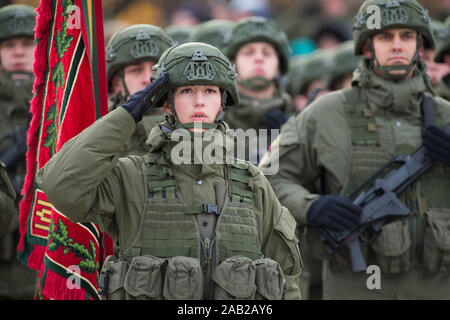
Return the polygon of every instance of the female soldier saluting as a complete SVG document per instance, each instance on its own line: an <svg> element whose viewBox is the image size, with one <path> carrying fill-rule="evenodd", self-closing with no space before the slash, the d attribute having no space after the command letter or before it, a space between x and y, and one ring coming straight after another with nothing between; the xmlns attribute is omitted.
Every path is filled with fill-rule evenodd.
<svg viewBox="0 0 450 320"><path fill-rule="evenodd" d="M206 129L213 128L225 137L226 124L220 120L224 107L238 104L235 67L217 48L203 43L187 43L167 49L153 69L153 82L145 89L136 93L123 105L102 118L67 143L39 172L37 181L55 207L75 222L90 221L102 223L109 234L119 239L121 251L119 257L110 256L103 266L102 275L109 280L102 283L105 297L111 299L282 299L300 299L298 281L301 268L301 260L295 235L295 222L288 210L280 204L263 174L254 166L244 161L205 163L176 163L172 152L179 142L172 138L177 129L187 129L191 140ZM151 151L143 157L137 156L118 157L147 108L165 106L169 115L164 123L155 126L147 139ZM201 124L203 129L196 129Z"/></svg>

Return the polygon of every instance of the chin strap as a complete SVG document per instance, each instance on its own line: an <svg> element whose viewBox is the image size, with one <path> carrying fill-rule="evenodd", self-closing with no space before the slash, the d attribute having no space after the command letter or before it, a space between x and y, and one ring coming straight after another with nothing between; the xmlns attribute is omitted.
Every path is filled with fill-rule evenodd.
<svg viewBox="0 0 450 320"><path fill-rule="evenodd" d="M4 76L13 79L14 79L14 75L24 75L28 77L28 80L30 80L34 79L34 73L32 72L22 70L12 71L7 71L3 70L3 74L6 75Z"/></svg>
<svg viewBox="0 0 450 320"><path fill-rule="evenodd" d="M243 87L252 90L256 91L260 91L264 90L268 88L273 84L276 82L272 79L270 80L260 76L257 76L246 79L239 80L238 84Z"/></svg>
<svg viewBox="0 0 450 320"><path fill-rule="evenodd" d="M117 73L120 79L123 86L124 92L124 99L125 101L128 100L129 96L130 96L129 91L125 82L125 78L123 68L117 72Z"/></svg>
<svg viewBox="0 0 450 320"><path fill-rule="evenodd" d="M373 69L379 71L386 79L395 80L402 80L406 78L410 73L413 69L413 68L419 64L420 58L419 52L422 41L422 37L418 34L417 44L416 47L416 51L411 61L408 65L381 66L376 56L373 44L372 38L368 38L368 45L372 58L370 59L370 63ZM404 71L404 73L398 74L392 74L391 71Z"/></svg>

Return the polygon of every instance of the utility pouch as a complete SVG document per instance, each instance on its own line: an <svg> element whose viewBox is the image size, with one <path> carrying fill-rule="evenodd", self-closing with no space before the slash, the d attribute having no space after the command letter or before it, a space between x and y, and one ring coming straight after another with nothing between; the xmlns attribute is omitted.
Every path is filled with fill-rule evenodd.
<svg viewBox="0 0 450 320"><path fill-rule="evenodd" d="M162 299L163 276L162 275L165 263L165 259L160 258L149 255L139 256L133 257L128 271L125 278L125 283L124 287L127 294L126 300L158 300Z"/></svg>
<svg viewBox="0 0 450 320"><path fill-rule="evenodd" d="M423 263L428 270L432 272L448 272L450 269L450 210L445 208L436 209L432 208L425 214L426 218L426 224L424 234Z"/></svg>
<svg viewBox="0 0 450 320"><path fill-rule="evenodd" d="M214 294L215 300L254 300L256 288L255 282L256 274L256 266L249 257L241 256L234 256L224 260L217 266L212 275L212 278L216 284Z"/></svg>
<svg viewBox="0 0 450 320"><path fill-rule="evenodd" d="M411 252L410 254L411 240L410 231L408 221L404 219L394 221L383 226L381 233L374 241L371 245L371 249L375 252L375 256L376 264L379 265L382 272L390 274L398 274L407 271L411 265Z"/></svg>
<svg viewBox="0 0 450 320"><path fill-rule="evenodd" d="M126 260L118 260L116 256L111 255L106 258L101 271L99 285L99 291L103 298L107 300L125 300L125 296L126 298L124 287L125 277L129 267L129 262Z"/></svg>
<svg viewBox="0 0 450 320"><path fill-rule="evenodd" d="M255 300L281 300L285 298L286 290L286 284L282 270L279 264L275 261L269 258L265 258L263 259L259 259L253 262L255 266L256 272L255 282L256 286Z"/></svg>
<svg viewBox="0 0 450 320"><path fill-rule="evenodd" d="M180 256L176 256L168 259L168 263L164 280L163 293L164 298L170 300L199 300L203 298L204 284L204 279L202 270L199 259L190 257Z"/></svg>

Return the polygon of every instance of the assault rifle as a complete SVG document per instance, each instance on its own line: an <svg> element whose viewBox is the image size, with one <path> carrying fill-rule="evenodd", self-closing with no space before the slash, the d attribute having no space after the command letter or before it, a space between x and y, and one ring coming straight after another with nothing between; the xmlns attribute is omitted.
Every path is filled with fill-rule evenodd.
<svg viewBox="0 0 450 320"><path fill-rule="evenodd" d="M348 247L353 272L358 272L365 271L367 267L361 249L361 245L366 245L372 242L381 232L382 227L386 224L393 221L411 215L410 211L396 196L405 190L433 165L432 161L426 156L426 148L422 145L409 156L401 155L395 157L380 169L362 185L355 190L349 197L353 199L352 195L359 194L353 202L362 208L362 212L359 225L351 230L340 231L336 231L321 227L322 235L321 239L327 247L330 253L342 246ZM430 108L431 104L431 100L428 96L424 96L424 101L423 110L425 118L425 123L434 123L434 115ZM391 171L383 178L376 179L373 187L365 192L361 191L371 182L390 166L395 163L403 165ZM443 129L450 134L450 126Z"/></svg>

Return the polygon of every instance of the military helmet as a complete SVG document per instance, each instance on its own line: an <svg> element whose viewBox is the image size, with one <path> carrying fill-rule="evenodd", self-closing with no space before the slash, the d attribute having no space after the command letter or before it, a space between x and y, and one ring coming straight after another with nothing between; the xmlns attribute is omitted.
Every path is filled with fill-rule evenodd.
<svg viewBox="0 0 450 320"><path fill-rule="evenodd" d="M152 76L152 80L159 77L165 72L169 72L169 81L152 99L152 107L162 107L168 97L170 102L170 96L176 88L184 86L201 85L212 85L221 88L224 92L222 96L224 106L234 106L239 104L238 90L236 81L237 75L234 64L217 48L208 44L197 42L190 42L172 47L166 50L153 68Z"/></svg>
<svg viewBox="0 0 450 320"><path fill-rule="evenodd" d="M288 40L285 32L273 20L262 17L249 17L239 21L233 26L232 33L232 37L224 49L225 54L231 59L235 58L239 48L248 43L260 41L270 43L276 50L278 55L280 66L280 70L282 74L287 73L289 66L289 54L290 50Z"/></svg>
<svg viewBox="0 0 450 320"><path fill-rule="evenodd" d="M136 24L125 28L117 32L112 36L105 49L106 57L106 68L108 84L110 84L112 78L115 73L123 67L128 65L150 60L154 61L158 61L163 52L173 44L171 38L159 27L147 24Z"/></svg>
<svg viewBox="0 0 450 320"><path fill-rule="evenodd" d="M341 77L354 71L358 66L360 62L362 57L361 55L357 56L354 55L354 41L350 40L341 44L333 50L332 55L333 63L333 67L326 75L326 84L329 89L335 81Z"/></svg>
<svg viewBox="0 0 450 320"><path fill-rule="evenodd" d="M438 44L435 57L435 61L441 63L445 62L444 61L443 59L444 55L450 53L450 16L446 19L445 26L445 31L442 31L442 36L441 40Z"/></svg>
<svg viewBox="0 0 450 320"><path fill-rule="evenodd" d="M232 29L234 22L227 20L218 19L214 19L202 23L197 26L189 36L189 41L196 42L201 42L209 44L214 46L222 50L230 40L232 35Z"/></svg>
<svg viewBox="0 0 450 320"><path fill-rule="evenodd" d="M190 35L194 29L195 28L191 26L179 25L171 25L163 29L169 37L173 40L173 45L176 45L188 42L190 40L188 40Z"/></svg>
<svg viewBox="0 0 450 320"><path fill-rule="evenodd" d="M36 23L36 14L33 7L26 5L16 4L11 5L7 5L0 9L0 41L7 40L16 37L24 36L34 38L34 30Z"/></svg>
<svg viewBox="0 0 450 320"><path fill-rule="evenodd" d="M430 18L426 9L415 0L366 0L361 6L357 14L354 19L353 32L353 38L355 41L355 55L359 55L363 53L362 48L367 39L385 29L400 28L405 28L412 29L422 35L425 41L425 45L430 48L434 48L435 44L430 23ZM377 11L377 7L380 11L380 25L376 26Z"/></svg>
<svg viewBox="0 0 450 320"><path fill-rule="evenodd" d="M448 32L448 27L443 23L439 21L435 20L431 20L430 24L436 47L438 47L441 41L443 41L447 39L450 35Z"/></svg>
<svg viewBox="0 0 450 320"><path fill-rule="evenodd" d="M306 93L308 85L312 82L319 79L323 79L328 73L332 71L335 66L330 52L326 50L317 50L310 54L297 56L291 59L291 66L287 78L287 82L286 91L293 96Z"/></svg>

